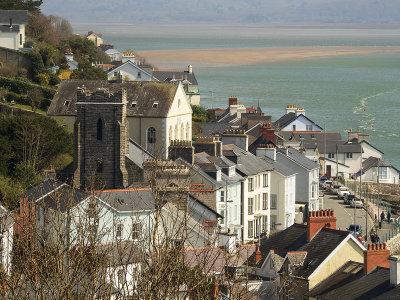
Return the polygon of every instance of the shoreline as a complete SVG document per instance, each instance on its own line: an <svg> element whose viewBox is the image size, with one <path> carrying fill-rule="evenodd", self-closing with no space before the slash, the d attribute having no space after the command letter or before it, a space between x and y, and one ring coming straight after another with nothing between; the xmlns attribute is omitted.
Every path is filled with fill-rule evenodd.
<svg viewBox="0 0 400 300"><path fill-rule="evenodd" d="M141 56L145 57L148 62L159 67L184 66L191 63L194 67L221 66L232 66L247 65L261 63L269 63L291 61L299 61L324 58L328 57L352 55L365 55L382 53L393 53L400 52L400 46L356 46L352 47L346 46L317 46L313 47L281 47L259 48L243 48L221 49L198 49L176 50L155 50L138 52Z"/></svg>

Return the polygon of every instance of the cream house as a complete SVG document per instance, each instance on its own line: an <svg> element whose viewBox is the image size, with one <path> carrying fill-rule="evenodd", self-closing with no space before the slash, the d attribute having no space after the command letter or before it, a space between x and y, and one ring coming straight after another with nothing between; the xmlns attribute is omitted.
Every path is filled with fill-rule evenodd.
<svg viewBox="0 0 400 300"><path fill-rule="evenodd" d="M127 95L127 119L129 126L129 138L154 155L161 158L167 158L167 151L171 140L182 140L191 141L192 137L192 110L186 98L185 92L181 84L154 82L139 82L109 83L108 81L70 80L66 80L61 82L50 106L48 110L48 115L56 119L59 123L73 131L74 125L76 119L77 87L84 87L92 91L99 89L107 89L111 92L117 91L121 89L126 89Z"/></svg>
<svg viewBox="0 0 400 300"><path fill-rule="evenodd" d="M25 42L25 25L28 24L28 10L0 10L0 46L3 47L15 50L22 48Z"/></svg>

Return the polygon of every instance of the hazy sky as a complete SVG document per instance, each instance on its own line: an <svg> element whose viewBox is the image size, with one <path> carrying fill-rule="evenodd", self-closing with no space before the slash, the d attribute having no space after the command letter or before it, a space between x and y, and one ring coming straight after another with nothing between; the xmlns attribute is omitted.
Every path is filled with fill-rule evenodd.
<svg viewBox="0 0 400 300"><path fill-rule="evenodd" d="M263 24L330 24L334 23L349 24L372 24L389 25L400 24L400 0L166 0L67 0L43 0L42 11L46 14L54 14L66 18L72 22L121 23L127 23L131 24L140 23L193 23L198 22L236 24L248 23Z"/></svg>

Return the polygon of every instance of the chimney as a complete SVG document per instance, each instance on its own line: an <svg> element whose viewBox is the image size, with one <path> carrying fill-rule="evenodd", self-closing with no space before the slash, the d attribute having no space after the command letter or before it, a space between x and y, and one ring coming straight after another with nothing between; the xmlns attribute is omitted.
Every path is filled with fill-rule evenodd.
<svg viewBox="0 0 400 300"><path fill-rule="evenodd" d="M265 156L269 158L274 161L276 161L276 149L274 145L270 144L259 144L256 150L256 156Z"/></svg>
<svg viewBox="0 0 400 300"><path fill-rule="evenodd" d="M232 129L227 129L229 130L225 130L221 136L221 140L224 145L233 144L246 151L248 151L248 137L244 130Z"/></svg>
<svg viewBox="0 0 400 300"><path fill-rule="evenodd" d="M260 128L260 132L265 139L265 143L267 143L271 142L275 144L276 139L275 138L275 130L271 128L271 123L267 122L268 123L264 123Z"/></svg>
<svg viewBox="0 0 400 300"><path fill-rule="evenodd" d="M304 107L300 108L301 107L297 108L296 112L296 116L302 115L301 114L305 116L305 111Z"/></svg>
<svg viewBox="0 0 400 300"><path fill-rule="evenodd" d="M364 274L367 274L373 269L377 266L380 266L385 268L389 268L390 266L389 260L390 252L385 243L381 243L377 244L368 244L368 247L366 251L364 251Z"/></svg>
<svg viewBox="0 0 400 300"><path fill-rule="evenodd" d="M170 145L168 149L168 157L169 159L174 161L180 157L192 165L194 164L194 148L192 145L192 141L178 140L171 140Z"/></svg>
<svg viewBox="0 0 400 300"><path fill-rule="evenodd" d="M390 284L395 286L399 284L400 284L400 256L398 255L394 255L389 258L390 264Z"/></svg>
<svg viewBox="0 0 400 300"><path fill-rule="evenodd" d="M211 156L221 156L222 154L222 143L219 139L218 137L199 137L193 142L194 150L195 148L195 153L205 152Z"/></svg>
<svg viewBox="0 0 400 300"><path fill-rule="evenodd" d="M336 218L334 215L334 211L332 210L322 210L318 211L315 211L309 212L309 216L307 222L307 241L310 241L320 230L321 229L326 227L327 228L336 229Z"/></svg>
<svg viewBox="0 0 400 300"><path fill-rule="evenodd" d="M193 69L192 65L189 65L188 68L188 73L191 74L193 73Z"/></svg>
<svg viewBox="0 0 400 300"><path fill-rule="evenodd" d="M292 113L296 113L297 109L297 105L293 104L289 104L288 106L287 104L286 110L286 114Z"/></svg>
<svg viewBox="0 0 400 300"><path fill-rule="evenodd" d="M231 232L229 228L228 231L228 232L219 234L219 245L224 247L228 253L232 254L237 252L236 241L237 237L236 234Z"/></svg>
<svg viewBox="0 0 400 300"><path fill-rule="evenodd" d="M229 98L229 106L233 105L237 105L237 98L236 96L232 96L230 97Z"/></svg>
<svg viewBox="0 0 400 300"><path fill-rule="evenodd" d="M259 244L258 243L256 247L255 258L255 263L259 263L258 262L261 258L261 252L259 248Z"/></svg>

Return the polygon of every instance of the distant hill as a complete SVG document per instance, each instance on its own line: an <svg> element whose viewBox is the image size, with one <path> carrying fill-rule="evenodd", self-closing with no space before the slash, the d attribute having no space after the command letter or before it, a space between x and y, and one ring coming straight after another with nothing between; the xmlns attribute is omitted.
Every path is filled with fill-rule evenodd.
<svg viewBox="0 0 400 300"><path fill-rule="evenodd" d="M94 22L101 23L105 22L120 23L140 23L171 22L175 23L190 22L234 23L255 23L322 24L338 23L383 24L400 23L400 1L396 0L333 0L329 1L323 0L211 0L149 0L145 1L129 0L83 0L46 0L42 6L42 11L46 14L57 14L73 22Z"/></svg>

